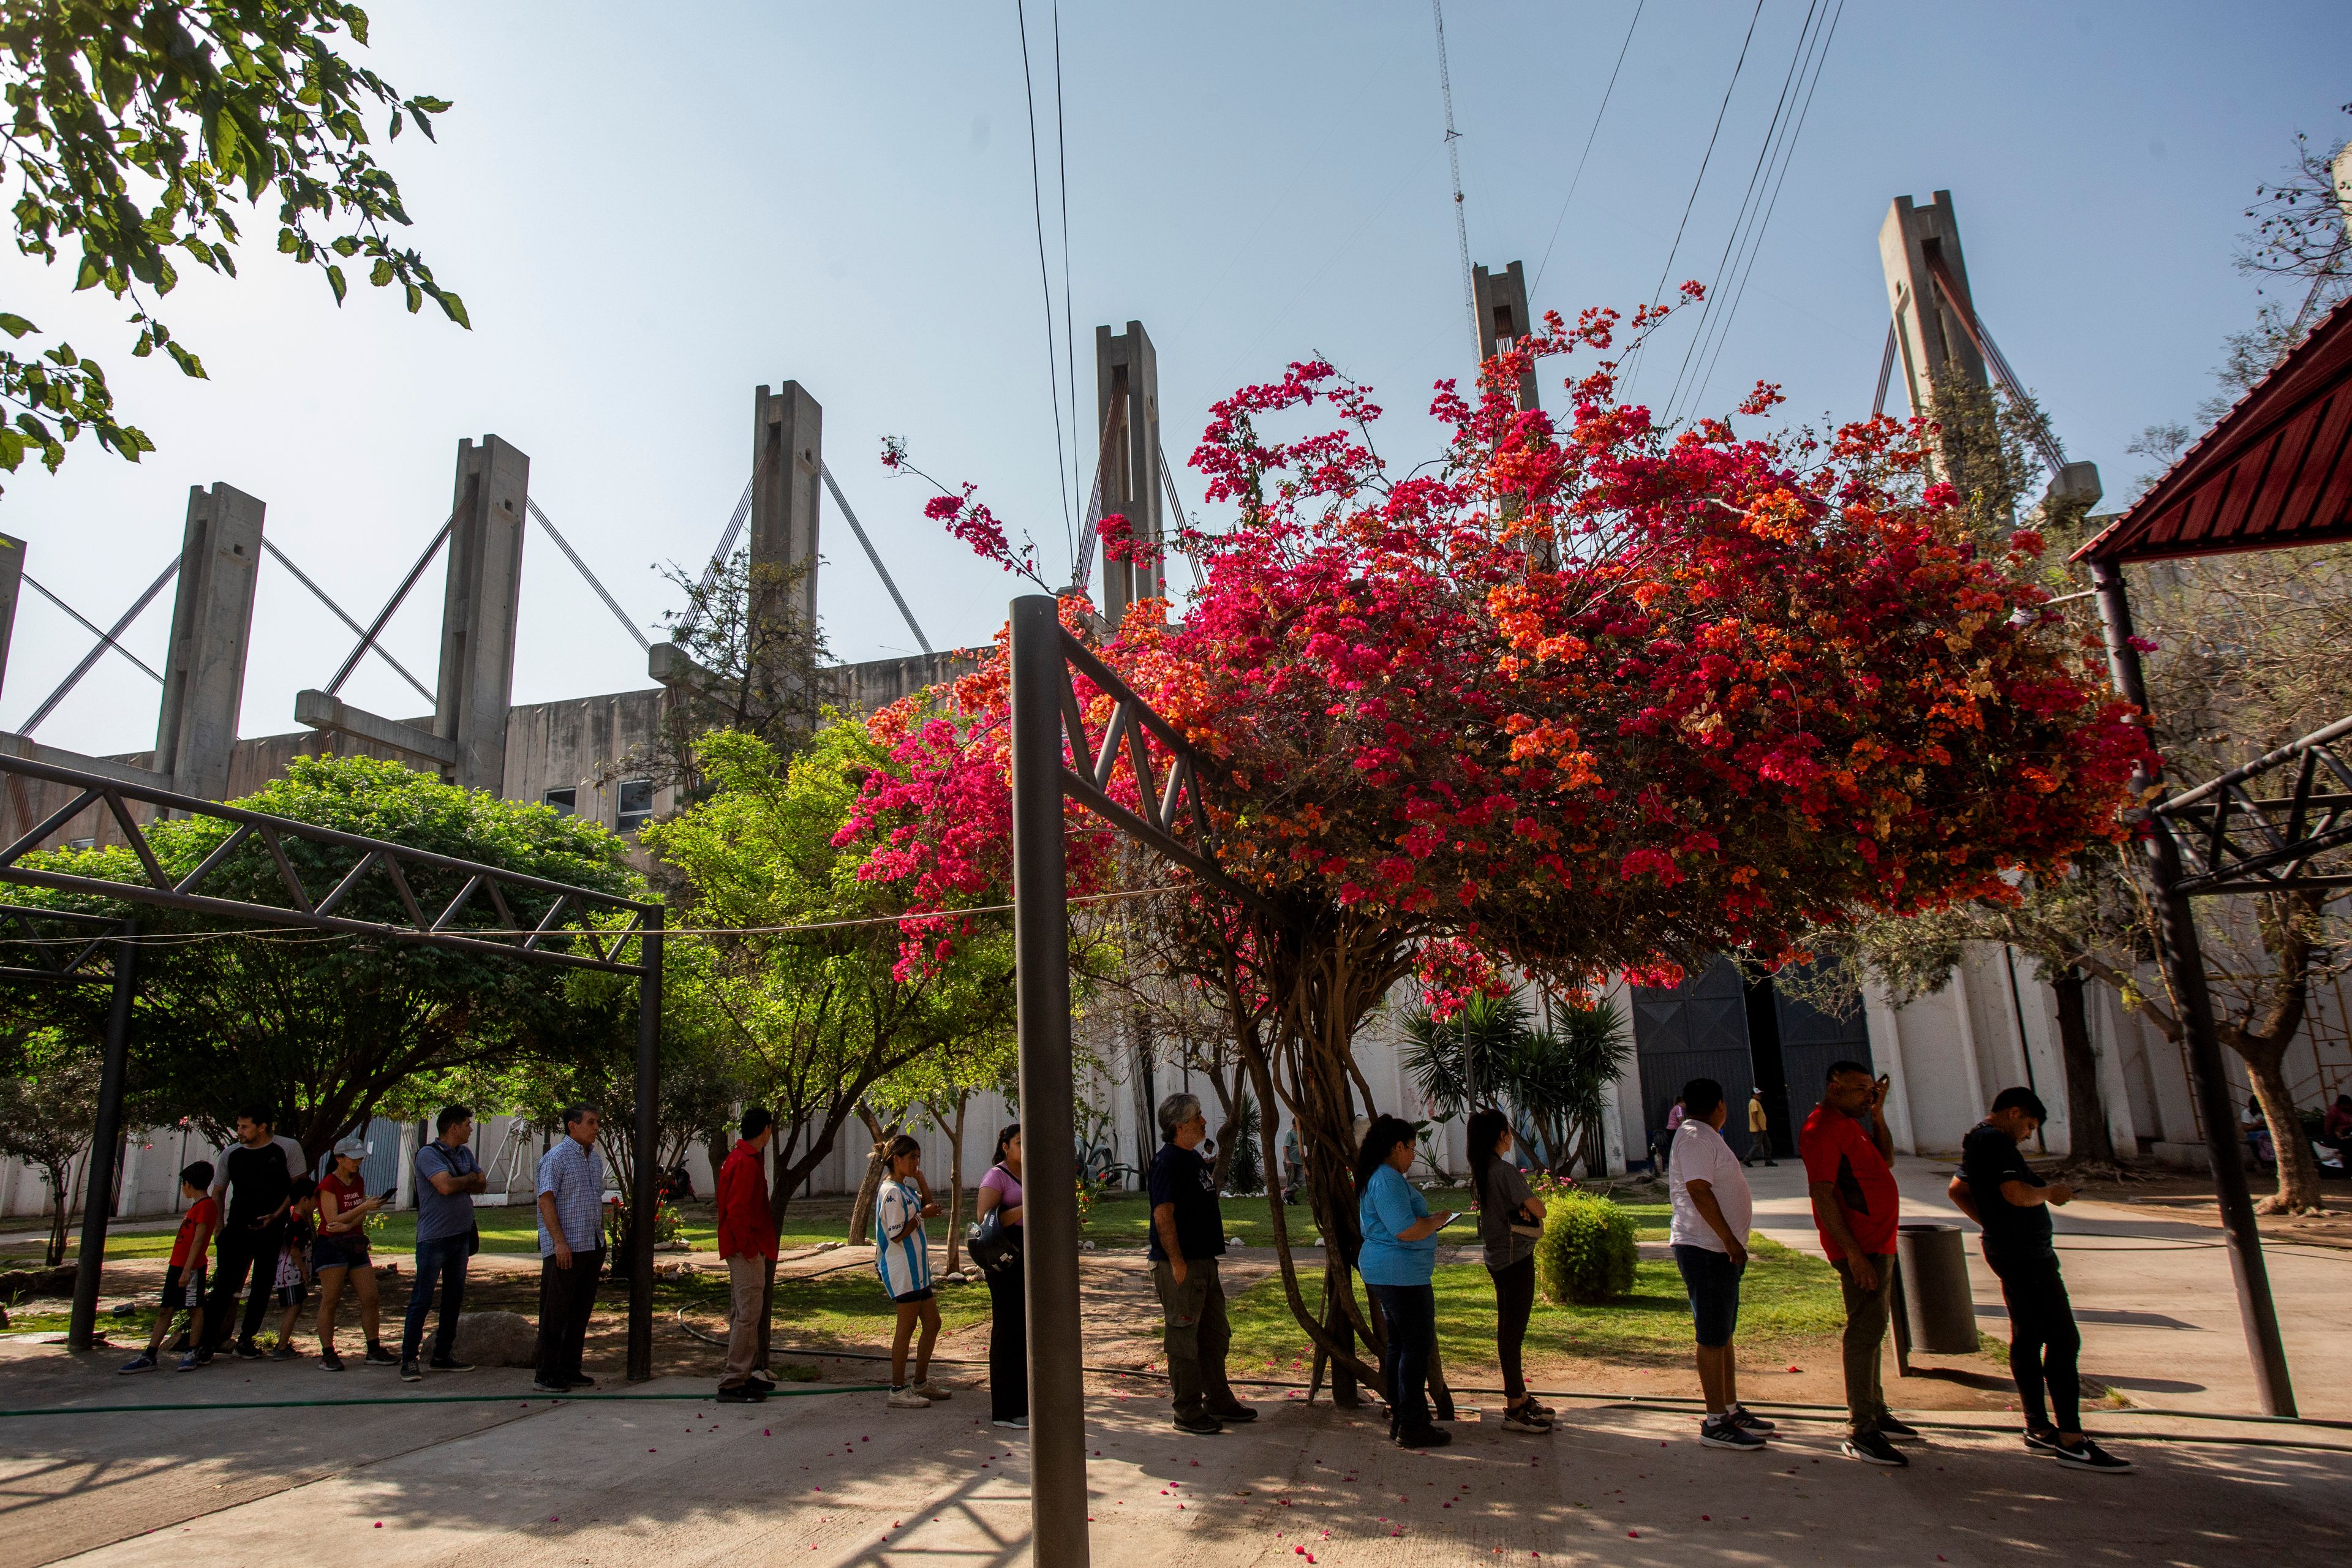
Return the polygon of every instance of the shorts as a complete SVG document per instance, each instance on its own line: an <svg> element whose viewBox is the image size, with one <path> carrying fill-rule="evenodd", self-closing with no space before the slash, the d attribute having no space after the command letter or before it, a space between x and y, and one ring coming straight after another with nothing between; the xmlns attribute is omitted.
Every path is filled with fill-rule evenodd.
<svg viewBox="0 0 2352 1568"><path fill-rule="evenodd" d="M364 1237L321 1237L312 1244L311 1259L313 1273L320 1273L329 1268L364 1266L370 1262L369 1247Z"/></svg>
<svg viewBox="0 0 2352 1568"><path fill-rule="evenodd" d="M290 1308L299 1306L306 1300L308 1293L307 1288L300 1284L278 1286L275 1292L276 1301L281 1306Z"/></svg>
<svg viewBox="0 0 2352 1568"><path fill-rule="evenodd" d="M901 1306L908 1306L936 1300L935 1289L926 1287L898 1295L892 1298L895 1303Z"/></svg>
<svg viewBox="0 0 2352 1568"><path fill-rule="evenodd" d="M162 1310L168 1316L184 1308L192 1310L201 1306L206 1285L205 1268L200 1264L190 1269L180 1264L168 1264L163 1289Z"/></svg>
<svg viewBox="0 0 2352 1568"><path fill-rule="evenodd" d="M1694 1322L1696 1342L1704 1348L1719 1348L1730 1344L1737 1324L1743 1265L1734 1266L1727 1253L1688 1244L1675 1244L1671 1249L1685 1281Z"/></svg>

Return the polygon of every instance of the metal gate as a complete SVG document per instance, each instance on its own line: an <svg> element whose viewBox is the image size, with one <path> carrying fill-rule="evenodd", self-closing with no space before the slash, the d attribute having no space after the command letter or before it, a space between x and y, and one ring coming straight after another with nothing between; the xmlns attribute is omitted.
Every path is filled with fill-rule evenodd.
<svg viewBox="0 0 2352 1568"><path fill-rule="evenodd" d="M1706 968L1671 990L1636 986L1633 992L1634 1036L1640 1070L1645 1137L1662 1138L1669 1110L1687 1081L1702 1076L1720 1082L1734 1110L1722 1131L1734 1152L1745 1154L1748 1142L1744 1111L1748 1089L1755 1083L1741 973L1728 958L1717 955Z"/></svg>
<svg viewBox="0 0 2352 1568"><path fill-rule="evenodd" d="M1792 1148L1794 1133L1821 1098L1830 1063L1843 1059L1871 1067L1872 1058L1864 1008L1856 1004L1846 1017L1832 1016L1774 987L1787 1102L1783 1125L1790 1129Z"/></svg>

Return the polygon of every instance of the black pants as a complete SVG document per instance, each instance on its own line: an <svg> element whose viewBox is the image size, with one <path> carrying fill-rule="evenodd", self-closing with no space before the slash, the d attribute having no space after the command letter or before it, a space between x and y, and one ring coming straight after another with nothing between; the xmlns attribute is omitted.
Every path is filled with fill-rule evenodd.
<svg viewBox="0 0 2352 1568"><path fill-rule="evenodd" d="M2010 1365L2026 1420L2032 1428L2052 1425L2064 1432L2080 1431L2078 1358L2081 1339L2055 1256L2007 1260L1998 1258L1988 1248L1986 1260L2000 1281L2011 1329ZM2045 1414L2045 1385L2050 1408Z"/></svg>
<svg viewBox="0 0 2352 1568"><path fill-rule="evenodd" d="M1431 1350L1434 1340L1434 1298L1432 1285L1367 1285L1384 1319L1386 1336L1381 1370L1390 1395L1391 1436L1412 1439L1432 1429L1426 1386Z"/></svg>
<svg viewBox="0 0 2352 1568"><path fill-rule="evenodd" d="M1528 1394L1522 1370L1522 1348L1525 1332L1530 1319L1537 1281L1533 1254L1518 1262L1501 1268L1489 1268L1496 1295L1498 1355L1508 1404L1519 1404Z"/></svg>
<svg viewBox="0 0 2352 1568"><path fill-rule="evenodd" d="M276 1268L287 1237L283 1221L257 1231L234 1221L222 1228L219 1238L217 1270L205 1305L205 1349L216 1349L228 1338L233 1307L250 1270L251 1287L244 1310L237 1341L248 1344L256 1339L274 1292Z"/></svg>
<svg viewBox="0 0 2352 1568"><path fill-rule="evenodd" d="M992 1420L1025 1419L1029 1413L1027 1373L1025 1301L1025 1257L1016 1250L1012 1265L1000 1271L984 1271L992 1303L990 1346L990 1388Z"/></svg>
<svg viewBox="0 0 2352 1568"><path fill-rule="evenodd" d="M573 1251L570 1268L560 1268L551 1254L542 1258L537 1358L537 1378L541 1384L561 1384L578 1381L582 1376L584 1337L593 1306L604 1255L602 1248L591 1252Z"/></svg>

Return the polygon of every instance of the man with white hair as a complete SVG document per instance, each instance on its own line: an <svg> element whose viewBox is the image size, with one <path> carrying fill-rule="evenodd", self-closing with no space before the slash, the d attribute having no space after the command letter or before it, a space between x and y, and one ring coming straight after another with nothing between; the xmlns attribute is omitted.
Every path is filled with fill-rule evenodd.
<svg viewBox="0 0 2352 1568"><path fill-rule="evenodd" d="M1199 1098L1181 1093L1165 1099L1157 1110L1163 1143L1150 1167L1148 1184L1152 1219L1150 1249L1154 1282L1164 1313L1164 1342L1178 1429L1194 1435L1214 1435L1229 1423L1254 1421L1257 1412L1239 1403L1227 1380L1224 1362L1232 1335L1217 1264L1224 1250L1224 1236L1213 1169L1198 1152L1208 1133Z"/></svg>

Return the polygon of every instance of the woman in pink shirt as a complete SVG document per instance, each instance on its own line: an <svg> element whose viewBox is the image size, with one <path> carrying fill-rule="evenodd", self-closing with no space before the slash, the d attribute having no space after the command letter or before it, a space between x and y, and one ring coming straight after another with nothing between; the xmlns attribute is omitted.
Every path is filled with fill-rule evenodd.
<svg viewBox="0 0 2352 1568"><path fill-rule="evenodd" d="M992 1314L990 1350L990 1384L992 1426L1024 1430L1029 1424L1025 1332L1025 1252L1016 1244L1009 1262L996 1269L982 1270L991 1294ZM992 1212L999 1215L999 1224L1019 1238L1023 1214L1022 1160L1019 1125L1015 1122L999 1132L992 1165L980 1184L976 1212L983 1222Z"/></svg>

